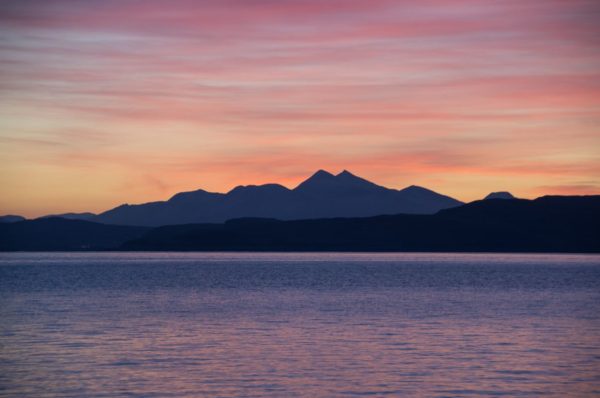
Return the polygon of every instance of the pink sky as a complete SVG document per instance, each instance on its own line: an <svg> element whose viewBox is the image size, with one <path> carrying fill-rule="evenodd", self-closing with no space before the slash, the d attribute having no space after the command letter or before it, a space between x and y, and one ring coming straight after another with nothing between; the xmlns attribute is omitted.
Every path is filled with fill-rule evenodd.
<svg viewBox="0 0 600 398"><path fill-rule="evenodd" d="M122 1L10 0L0 3L0 183L0 212L30 216L69 211L102 211L124 202L133 203L165 199L179 191L198 189L227 191L236 185L276 182L292 187L321 167L337 173L344 168L384 186L399 188L415 183L468 202L495 190L509 190L522 198L549 194L600 194L600 18L599 2L574 0L467 1L307 0Z"/></svg>

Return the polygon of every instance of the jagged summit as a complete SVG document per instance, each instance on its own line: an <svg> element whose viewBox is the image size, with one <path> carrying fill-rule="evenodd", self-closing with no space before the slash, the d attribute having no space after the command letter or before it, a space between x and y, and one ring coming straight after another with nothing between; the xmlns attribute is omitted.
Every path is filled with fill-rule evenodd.
<svg viewBox="0 0 600 398"><path fill-rule="evenodd" d="M351 190L362 190L385 189L367 180L357 176L346 170L343 171L336 175L324 170L319 170L306 180L297 186L294 190L299 192L312 193L310 192L323 193L333 193L340 194L344 191Z"/></svg>
<svg viewBox="0 0 600 398"><path fill-rule="evenodd" d="M335 177L357 177L349 171L345 169L343 171L336 175L338 176Z"/></svg>
<svg viewBox="0 0 600 398"><path fill-rule="evenodd" d="M335 176L335 178L339 181L354 181L367 182L367 183L375 185L369 181L363 178L357 176L346 170L343 170L343 171Z"/></svg>

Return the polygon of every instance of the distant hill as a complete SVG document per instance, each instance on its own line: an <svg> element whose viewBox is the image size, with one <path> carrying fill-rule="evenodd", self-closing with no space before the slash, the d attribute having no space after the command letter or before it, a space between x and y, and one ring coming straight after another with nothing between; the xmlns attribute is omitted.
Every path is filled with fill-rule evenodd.
<svg viewBox="0 0 600 398"><path fill-rule="evenodd" d="M292 190L277 184L238 186L225 194L208 192L203 190L179 193L168 200L136 205L125 204L94 217L89 220L108 224L152 226L197 223L221 223L233 218L248 217L264 217L284 220L343 217L364 217L385 214L432 214L440 210L461 205L462 202L421 187L411 186L400 190L390 189L375 184L346 171L334 175L324 170L320 170Z"/></svg>
<svg viewBox="0 0 600 398"><path fill-rule="evenodd" d="M85 212L81 213L69 213L57 214L47 215L40 218L48 218L55 217L73 220L90 220L97 216L96 215L96 214L89 212Z"/></svg>
<svg viewBox="0 0 600 398"><path fill-rule="evenodd" d="M399 215L362 218L347 218L283 221L271 219L244 219L232 220L224 224L202 224L159 227L151 230L138 239L127 242L121 248L127 250L207 250L272 251L466 251L489 252L600 252L600 196L574 197L547 196L533 200L484 200L441 211L434 215Z"/></svg>
<svg viewBox="0 0 600 398"><path fill-rule="evenodd" d="M148 228L108 225L79 220L70 220L62 218L38 218L40 219L0 224L0 251L49 251L94 250L115 249L127 241L141 236Z"/></svg>
<svg viewBox="0 0 600 398"><path fill-rule="evenodd" d="M504 191L500 191L498 192L493 192L487 195L484 199L484 200L495 199L516 199L510 192Z"/></svg>
<svg viewBox="0 0 600 398"><path fill-rule="evenodd" d="M2 215L4 216L0 216L0 223L12 223L22 221L26 220L25 219L24 217L17 215Z"/></svg>

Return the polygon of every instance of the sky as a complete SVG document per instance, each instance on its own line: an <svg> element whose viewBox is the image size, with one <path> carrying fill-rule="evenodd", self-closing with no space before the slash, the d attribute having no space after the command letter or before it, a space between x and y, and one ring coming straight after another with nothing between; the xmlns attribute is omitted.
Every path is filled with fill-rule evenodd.
<svg viewBox="0 0 600 398"><path fill-rule="evenodd" d="M177 192L199 189L224 193L237 185L277 182L292 188L320 168L336 173L344 169L392 189L418 184L464 201L476 200L492 191L507 190L520 197L532 198L547 194L600 194L600 2L577 0L421 0L417 1L387 0L85 0L3 0L0 9L0 213L34 216L71 211L103 211L120 204L164 200Z"/></svg>

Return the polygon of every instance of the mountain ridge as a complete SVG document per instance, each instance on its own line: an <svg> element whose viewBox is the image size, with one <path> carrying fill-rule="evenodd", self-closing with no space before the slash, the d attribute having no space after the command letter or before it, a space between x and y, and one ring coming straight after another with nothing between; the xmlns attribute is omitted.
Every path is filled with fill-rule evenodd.
<svg viewBox="0 0 600 398"><path fill-rule="evenodd" d="M167 200L133 205L127 204L118 206L89 219L97 222L120 225L155 226L174 224L185 224L203 222L223 222L229 219L244 217L262 217L286 220L316 218L347 217L363 217L384 214L406 213L411 214L432 214L442 209L464 204L453 198L422 187L411 186L398 190L381 186L344 170L336 175L321 169L292 189L273 183L258 185L238 185L226 193L209 192L202 189L177 193Z"/></svg>
<svg viewBox="0 0 600 398"><path fill-rule="evenodd" d="M18 215L10 214L6 214L8 215L0 215L0 223L11 223L18 222L26 220L26 218L22 216Z"/></svg>

